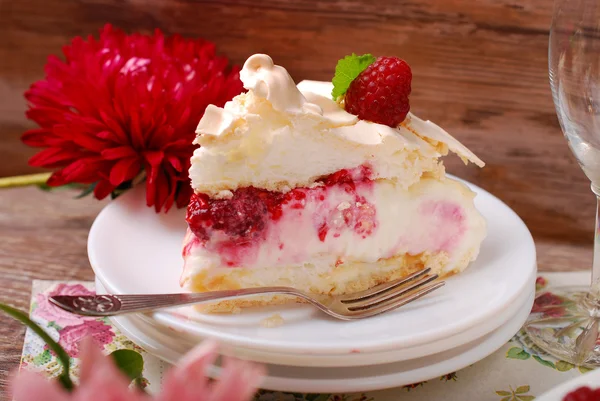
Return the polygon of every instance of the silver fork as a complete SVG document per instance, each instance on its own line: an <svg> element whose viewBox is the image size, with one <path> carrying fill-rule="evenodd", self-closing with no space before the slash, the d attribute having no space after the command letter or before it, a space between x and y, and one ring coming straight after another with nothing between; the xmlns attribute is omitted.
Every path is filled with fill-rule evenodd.
<svg viewBox="0 0 600 401"><path fill-rule="evenodd" d="M199 293L125 295L63 296L50 296L50 301L57 306L72 313L88 316L111 316L135 312L145 312L157 309L209 302L254 295L275 294L291 295L304 299L325 313L335 318L343 320L355 320L374 316L398 308L426 295L443 286L445 281L431 283L438 278L437 274L429 274L431 269L427 268L416 272L404 278L391 282L382 284L365 291L346 295L332 296L310 294L290 287L267 287Z"/></svg>

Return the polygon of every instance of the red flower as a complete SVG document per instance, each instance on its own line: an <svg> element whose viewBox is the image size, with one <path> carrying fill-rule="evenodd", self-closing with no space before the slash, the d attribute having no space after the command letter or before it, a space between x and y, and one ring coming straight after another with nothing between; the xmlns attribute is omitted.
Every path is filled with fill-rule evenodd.
<svg viewBox="0 0 600 401"><path fill-rule="evenodd" d="M27 116L41 127L25 132L21 140L28 145L45 148L30 159L30 165L56 169L48 181L49 186L59 186L72 183L93 185L95 198L101 199L115 191L130 187L134 179L143 171L146 177L147 205L155 207L156 211L168 210L175 202L179 208L186 206L192 193L188 179L189 160L195 147L192 143L196 126L208 104L220 106L243 90L237 66L228 70L228 58L216 56L215 44L201 39L191 40L179 36L165 37L158 29L153 35L127 34L107 24L100 32L100 39L75 37L70 46L63 47L65 61L51 55L45 68L46 77L32 85L25 95L30 105Z"/></svg>

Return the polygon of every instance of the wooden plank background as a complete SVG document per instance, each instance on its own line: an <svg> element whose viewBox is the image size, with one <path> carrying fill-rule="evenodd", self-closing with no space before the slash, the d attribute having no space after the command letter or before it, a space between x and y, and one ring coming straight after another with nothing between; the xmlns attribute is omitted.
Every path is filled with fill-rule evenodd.
<svg viewBox="0 0 600 401"><path fill-rule="evenodd" d="M32 151L19 142L20 133L33 126L24 118L25 104L22 94L32 82L42 77L46 56L58 52L73 36L95 34L107 21L130 31L149 32L158 27L165 32L202 37L216 42L219 50L240 65L251 53L267 52L297 80L307 79L330 80L337 60L350 52L402 56L413 68L412 110L420 117L433 120L457 137L488 163L484 169L466 167L454 158L447 160L448 169L494 193L516 210L529 226L537 243L541 270L585 269L591 258L594 206L589 184L568 149L557 122L548 84L547 61L548 30L552 12L552 0L245 0L231 1L151 0L0 0L0 176L32 172L26 162ZM5 191L1 194L0 229L0 299L11 299L21 307L26 307L31 278L91 278L85 256L85 234L100 206L90 200L69 203L65 194L41 194L34 189ZM3 319L0 325L0 389L8 369L15 366L21 346L20 327ZM39 245L41 254L32 265L28 247ZM44 270L43 258L51 259L53 269ZM56 265L56 256L65 256L63 268ZM56 251L62 244L69 244L67 250ZM38 208L42 201L54 207Z"/></svg>

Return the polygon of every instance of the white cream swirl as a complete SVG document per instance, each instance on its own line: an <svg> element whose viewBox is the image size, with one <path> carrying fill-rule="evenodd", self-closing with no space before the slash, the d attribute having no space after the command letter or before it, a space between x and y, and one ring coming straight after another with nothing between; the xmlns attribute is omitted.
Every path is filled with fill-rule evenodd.
<svg viewBox="0 0 600 401"><path fill-rule="evenodd" d="M331 83L304 81L297 86L283 67L275 65L269 55L257 54L247 60L240 74L243 83L248 92L237 96L222 108L210 105L198 125L196 142L202 145L193 154L190 176L194 190L214 196L221 196L240 187L252 186L277 191L286 191L297 186L311 186L320 176L366 164L370 165L374 178L388 179L399 183L406 188L418 181L423 174L443 178L444 170L439 158L451 150L463 158L483 167L483 162L459 142L435 124L410 115L399 127L395 128L362 120L347 112L337 103L330 99Z"/></svg>
<svg viewBox="0 0 600 401"><path fill-rule="evenodd" d="M301 113L322 114L321 109L317 105L307 102L307 100L297 88L293 80L285 68L275 65L271 57L264 54L256 54L247 59L240 73L240 77L244 85L244 88L251 91L258 97L264 98L269 101L275 110L286 113L296 114Z"/></svg>

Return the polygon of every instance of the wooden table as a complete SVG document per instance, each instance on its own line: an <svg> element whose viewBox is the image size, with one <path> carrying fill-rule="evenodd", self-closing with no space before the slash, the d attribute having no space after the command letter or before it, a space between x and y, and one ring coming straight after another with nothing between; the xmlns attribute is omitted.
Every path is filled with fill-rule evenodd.
<svg viewBox="0 0 600 401"><path fill-rule="evenodd" d="M216 42L219 50L238 63L254 52L268 52L278 64L286 66L295 79L330 79L337 59L352 52L397 55L407 59L414 71L412 109L419 116L435 121L457 137L488 163L485 169L464 166L453 157L446 161L449 170L487 189L509 204L526 221L537 243L540 271L587 269L591 261L591 245L595 210L588 182L568 150L555 117L547 77L547 46L552 0L419 0L307 0L153 1L143 2L55 0L23 0L0 3L0 162L0 177L34 171L25 164L32 150L19 143L18 136L33 125L22 116L26 106L21 95L31 82L42 77L46 55L57 52L72 36L93 34L107 21L127 29L147 32L158 27L166 32L205 37ZM86 237L92 221L104 203L92 199L74 200L72 191L43 192L33 187L0 191L0 299L27 309L32 279L92 279L86 255ZM0 400L8 400L5 390L8 373L17 367L22 345L24 328L6 317L0 315Z"/></svg>

